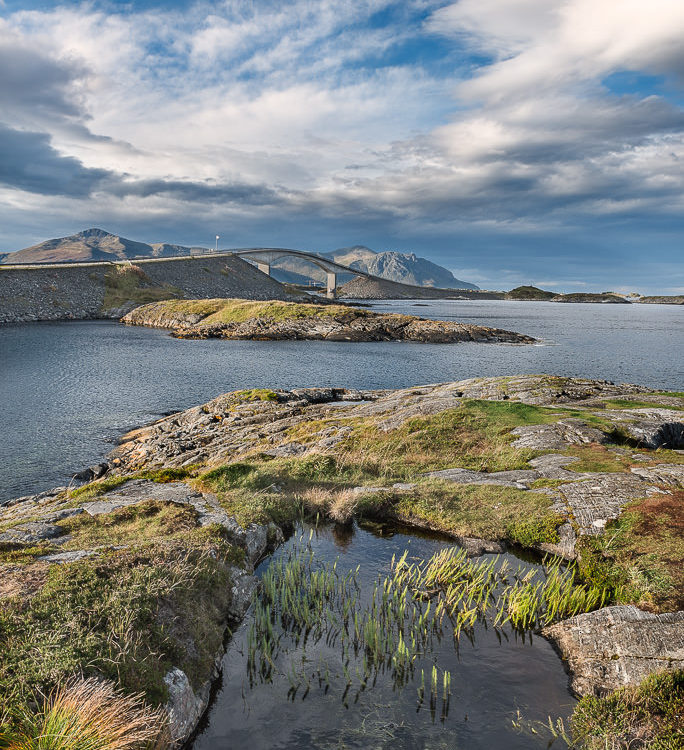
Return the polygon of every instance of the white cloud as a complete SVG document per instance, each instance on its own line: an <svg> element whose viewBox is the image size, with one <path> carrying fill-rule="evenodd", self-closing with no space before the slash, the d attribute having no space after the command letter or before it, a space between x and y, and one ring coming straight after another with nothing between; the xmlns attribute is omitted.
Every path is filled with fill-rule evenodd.
<svg viewBox="0 0 684 750"><path fill-rule="evenodd" d="M678 103L659 95L614 95L601 81L621 70L683 75L684 4L679 0L591 0L461 0L457 3L388 0L261 2L228 1L189 5L183 12L162 9L112 14L92 5L10 13L0 20L0 47L27 55L27 84L17 83L0 118L12 117L12 127L46 133L58 156L78 158L86 168L122 175L113 198L106 185L82 209L99 215L110 201L112 215L141 219L223 214L235 222L288 218L384 225L392 235L457 236L467 231L515 238L564 232L580 224L640 216L674 217L681 212L684 192L684 117ZM428 50L437 35L448 45L444 60L434 66L397 56L392 63L376 64L407 42ZM221 197L235 185L274 195L273 206L224 204ZM149 196L141 184L176 183L176 189ZM388 8L398 19L389 25L369 22ZM53 205L73 214L74 204L55 198ZM122 186L137 186L134 198L121 195ZM425 23L418 22L421 10L434 10ZM29 86L31 70L45 86ZM26 98L35 91L40 105Z"/></svg>

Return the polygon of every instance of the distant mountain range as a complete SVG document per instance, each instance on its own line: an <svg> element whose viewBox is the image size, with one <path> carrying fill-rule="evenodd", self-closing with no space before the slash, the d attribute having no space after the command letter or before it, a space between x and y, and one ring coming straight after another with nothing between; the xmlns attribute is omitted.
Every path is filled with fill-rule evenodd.
<svg viewBox="0 0 684 750"><path fill-rule="evenodd" d="M47 240L36 245L11 253L0 254L0 263L54 263L74 261L110 261L143 258L165 257L207 253L211 249L164 243L148 244L127 239L93 227L68 237ZM393 281L421 286L458 289L479 289L475 285L455 278L450 271L412 253L387 252L375 252L366 246L352 246L319 255L356 269ZM278 280L293 283L306 283L311 280L324 281L325 273L306 261L298 258L283 258L272 265L272 275Z"/></svg>

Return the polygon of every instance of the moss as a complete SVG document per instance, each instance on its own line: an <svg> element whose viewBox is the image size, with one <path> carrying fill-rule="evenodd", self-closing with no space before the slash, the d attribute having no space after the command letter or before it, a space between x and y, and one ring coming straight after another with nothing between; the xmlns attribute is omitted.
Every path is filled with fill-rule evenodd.
<svg viewBox="0 0 684 750"><path fill-rule="evenodd" d="M524 517L509 523L507 529L507 537L521 546L532 548L544 543L559 543L558 527L565 521L561 516L547 512L531 517Z"/></svg>
<svg viewBox="0 0 684 750"><path fill-rule="evenodd" d="M571 720L572 738L576 746L588 750L603 750L608 747L618 750L647 747L653 750L675 750L684 746L684 671L679 671L651 675L639 685L618 689L606 697L587 696L581 699L575 708Z"/></svg>
<svg viewBox="0 0 684 750"><path fill-rule="evenodd" d="M159 286L154 284L138 266L130 265L118 265L113 269L105 274L104 280L105 284L105 292L102 309L107 310L119 308L128 303L133 302L141 304L183 296L183 291L170 285Z"/></svg>
<svg viewBox="0 0 684 750"><path fill-rule="evenodd" d="M236 391L230 395L240 402L255 401L269 401L273 402L278 401L278 396L276 392L268 389L250 389L246 390Z"/></svg>
<svg viewBox="0 0 684 750"><path fill-rule="evenodd" d="M110 491L120 486L133 477L133 475L117 476L108 476L102 479L93 481L78 488L71 490L68 495L69 499L73 500L78 499L83 500L92 498Z"/></svg>

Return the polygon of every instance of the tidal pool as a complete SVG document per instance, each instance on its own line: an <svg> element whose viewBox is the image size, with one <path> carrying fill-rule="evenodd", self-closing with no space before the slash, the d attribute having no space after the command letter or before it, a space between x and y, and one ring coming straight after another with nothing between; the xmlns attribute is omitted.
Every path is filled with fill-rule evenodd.
<svg viewBox="0 0 684 750"><path fill-rule="evenodd" d="M339 629L331 628L320 637L300 637L297 645L279 621L274 626L274 638L278 643L269 680L260 679L258 669L249 673L250 654L254 655L254 610L247 617L232 635L222 666L222 676L207 714L188 748L195 750L225 750L381 748L408 750L446 749L529 750L548 747L548 735L523 733L513 725L519 715L529 722L546 722L549 716L568 718L575 704L561 660L547 641L531 633L522 635L507 626L497 630L478 621L470 635L462 634L457 645L448 627L441 638L433 638L431 651L416 659L411 674L398 685L395 672L386 665L363 684L363 654L340 648ZM426 559L454 543L410 532L331 527L316 528L303 524L273 556L261 564L256 572L262 578L271 565L288 557L296 546L309 548L316 565L334 565L341 578L356 568L354 602L359 613L370 604L375 581L390 574L392 562L408 551L407 559ZM432 667L438 668L438 698L431 706L429 697ZM449 673L448 707L443 702L443 673ZM512 555L501 555L516 569L522 561ZM426 693L421 695L421 671L425 675ZM529 561L522 563L532 569L539 566ZM488 561L494 556L484 555L480 560Z"/></svg>

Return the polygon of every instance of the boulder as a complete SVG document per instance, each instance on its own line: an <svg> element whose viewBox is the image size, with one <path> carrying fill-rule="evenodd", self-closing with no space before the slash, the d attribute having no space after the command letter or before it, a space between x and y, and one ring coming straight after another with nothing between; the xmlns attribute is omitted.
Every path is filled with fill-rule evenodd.
<svg viewBox="0 0 684 750"><path fill-rule="evenodd" d="M603 695L620 687L637 684L650 674L659 671L684 669L684 611L661 614L647 613L632 605L619 605L605 608L573 617L543 629L542 634L553 642L560 652L571 675L571 687L579 695Z"/></svg>

